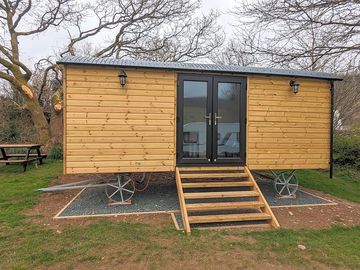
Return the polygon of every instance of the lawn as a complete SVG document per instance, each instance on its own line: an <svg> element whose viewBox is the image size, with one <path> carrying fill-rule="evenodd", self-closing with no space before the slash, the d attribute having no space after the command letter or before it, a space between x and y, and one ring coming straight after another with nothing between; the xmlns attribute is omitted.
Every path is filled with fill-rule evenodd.
<svg viewBox="0 0 360 270"><path fill-rule="evenodd" d="M156 226L141 223L117 221L111 221L107 219L94 221L87 225L79 226L75 224L64 225L60 233L31 222L30 218L23 214L23 211L36 205L39 195L36 189L47 185L49 180L60 174L62 169L62 163L48 161L37 169L32 166L26 173L22 173L19 167L0 168L0 269L53 269L108 269L122 267L136 269L254 269L272 268L277 269L300 269L335 268L360 269L360 227L347 228L339 227L323 230L279 230L260 232L218 231L200 231L194 230L192 236L188 237L174 229L172 225L167 223ZM350 182L343 189L358 189L358 182ZM346 180L346 174L340 177L330 181L341 183ZM326 186L326 192L337 192L332 185ZM298 243L306 246L306 250L300 251L297 247ZM345 190L336 194L346 196ZM303 176L307 177L306 172L301 172ZM322 185L313 187L321 189ZM304 180L306 186L311 185Z"/></svg>
<svg viewBox="0 0 360 270"><path fill-rule="evenodd" d="M317 190L319 190L332 195L355 202L360 203L360 172L356 170L348 168L336 168L333 179L329 179L329 174L327 171L317 170L301 170L297 171L297 174L300 184L305 187Z"/></svg>

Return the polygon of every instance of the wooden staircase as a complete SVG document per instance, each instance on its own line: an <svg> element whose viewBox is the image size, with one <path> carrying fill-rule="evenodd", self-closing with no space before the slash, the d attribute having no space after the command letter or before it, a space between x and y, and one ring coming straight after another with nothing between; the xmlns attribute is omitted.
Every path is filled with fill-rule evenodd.
<svg viewBox="0 0 360 270"><path fill-rule="evenodd" d="M192 224L201 224L210 223L214 224L233 223L240 226L267 227L280 228L279 224L259 188L253 176L247 167L234 166L226 167L176 167L176 181L184 229L187 234L190 234Z"/></svg>

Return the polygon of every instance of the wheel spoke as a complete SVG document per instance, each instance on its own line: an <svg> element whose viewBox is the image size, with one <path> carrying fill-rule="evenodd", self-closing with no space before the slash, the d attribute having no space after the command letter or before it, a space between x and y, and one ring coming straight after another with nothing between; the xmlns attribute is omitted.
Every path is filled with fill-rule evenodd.
<svg viewBox="0 0 360 270"><path fill-rule="evenodd" d="M111 184L109 183L108 185L117 189L119 188L119 187L113 184Z"/></svg>
<svg viewBox="0 0 360 270"><path fill-rule="evenodd" d="M127 181L122 185L120 186L122 187L126 186L128 183L132 181L132 179L130 179Z"/></svg>
<svg viewBox="0 0 360 270"><path fill-rule="evenodd" d="M121 187L121 177L122 179L121 175L117 175L118 183L119 187Z"/></svg>
<svg viewBox="0 0 360 270"><path fill-rule="evenodd" d="M281 195L286 186L284 185L280 191L279 194Z"/></svg>
<svg viewBox="0 0 360 270"><path fill-rule="evenodd" d="M121 201L124 202L124 199L122 191L120 191Z"/></svg>
<svg viewBox="0 0 360 270"><path fill-rule="evenodd" d="M118 191L119 193L119 189L118 189L110 195L109 198L112 198Z"/></svg>
<svg viewBox="0 0 360 270"><path fill-rule="evenodd" d="M123 188L123 190L133 194L135 192L130 190L128 190L130 189Z"/></svg>
<svg viewBox="0 0 360 270"><path fill-rule="evenodd" d="M284 184L284 181L279 177L277 180L277 182L281 182L279 183Z"/></svg>

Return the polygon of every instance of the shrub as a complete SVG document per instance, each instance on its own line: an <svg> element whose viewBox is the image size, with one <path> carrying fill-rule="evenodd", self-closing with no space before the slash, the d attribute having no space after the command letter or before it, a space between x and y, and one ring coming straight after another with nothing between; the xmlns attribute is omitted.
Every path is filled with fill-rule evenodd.
<svg viewBox="0 0 360 270"><path fill-rule="evenodd" d="M62 145L58 144L55 144L48 152L48 158L50 159L57 160L61 160L63 157L63 150Z"/></svg>
<svg viewBox="0 0 360 270"><path fill-rule="evenodd" d="M29 112L15 105L8 99L0 97L0 143L33 143L37 142L37 138L35 128L30 116Z"/></svg>
<svg viewBox="0 0 360 270"><path fill-rule="evenodd" d="M338 135L334 136L334 164L341 166L347 166L352 167L360 171L360 136L356 134L351 135Z"/></svg>

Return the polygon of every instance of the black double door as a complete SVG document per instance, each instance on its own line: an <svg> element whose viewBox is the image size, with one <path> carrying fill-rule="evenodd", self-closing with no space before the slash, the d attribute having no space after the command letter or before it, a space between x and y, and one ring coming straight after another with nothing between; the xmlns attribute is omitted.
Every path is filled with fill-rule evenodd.
<svg viewBox="0 0 360 270"><path fill-rule="evenodd" d="M177 125L177 164L241 164L245 164L246 110L246 78L242 77L227 77L196 75L179 75L178 80Z"/></svg>

